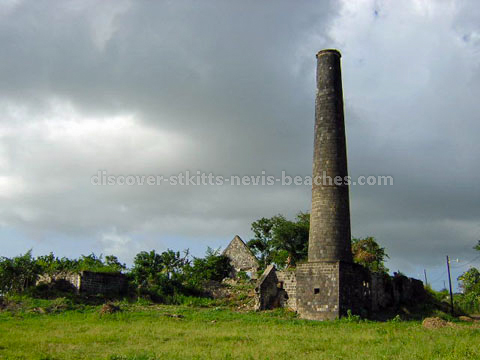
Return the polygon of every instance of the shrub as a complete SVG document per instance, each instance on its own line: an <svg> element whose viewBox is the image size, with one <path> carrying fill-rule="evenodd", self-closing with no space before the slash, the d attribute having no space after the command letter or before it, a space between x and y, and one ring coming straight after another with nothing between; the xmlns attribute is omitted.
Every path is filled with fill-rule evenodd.
<svg viewBox="0 0 480 360"><path fill-rule="evenodd" d="M160 254L153 250L149 252L144 251L137 254L134 260L134 265L131 271L130 278L138 295L143 296L148 295L153 301L164 302L169 302L171 296L185 292L184 283L186 278L185 271L189 264L187 259L188 251L182 259L179 252L168 250Z"/></svg>
<svg viewBox="0 0 480 360"><path fill-rule="evenodd" d="M191 283L194 287L201 287L202 284L208 281L220 281L229 276L233 269L230 260L227 256L219 254L219 250L214 250L208 247L205 258L194 258L192 267L190 267L189 272Z"/></svg>
<svg viewBox="0 0 480 360"><path fill-rule="evenodd" d="M0 292L4 294L9 293L19 293L24 291L31 286L35 284L37 278L41 271L41 269L32 256L30 251L22 255L12 258L0 257Z"/></svg>

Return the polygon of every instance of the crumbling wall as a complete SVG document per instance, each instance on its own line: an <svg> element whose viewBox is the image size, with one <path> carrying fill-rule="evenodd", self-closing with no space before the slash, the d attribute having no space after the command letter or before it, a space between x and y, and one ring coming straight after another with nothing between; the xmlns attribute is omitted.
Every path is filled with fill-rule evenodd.
<svg viewBox="0 0 480 360"><path fill-rule="evenodd" d="M256 295L255 306L255 310L264 310L271 309L279 307L283 307L285 303L286 292L280 286L275 267L274 265L269 265L264 272L258 281L255 290Z"/></svg>
<svg viewBox="0 0 480 360"><path fill-rule="evenodd" d="M339 276L340 281L339 302L340 306L339 315L343 316L347 314L349 310L354 314L358 314L366 318L369 314L371 309L371 281L370 272L360 264L340 262L340 267Z"/></svg>
<svg viewBox="0 0 480 360"><path fill-rule="evenodd" d="M77 273L69 272L62 272L54 274L43 274L39 276L37 280L36 285L48 285L49 287L53 287L62 290L70 290L78 292L80 288L81 279L81 275Z"/></svg>
<svg viewBox="0 0 480 360"><path fill-rule="evenodd" d="M297 287L296 272L291 270L287 270L283 271L276 271L276 275L279 283L278 287L284 290L286 294L281 300L283 300L282 306L283 306L295 311L297 310Z"/></svg>
<svg viewBox="0 0 480 360"><path fill-rule="evenodd" d="M118 273L105 273L86 271L82 271L81 273L63 272L51 275L47 274L41 275L35 284L38 285L45 284L49 286L64 290L71 290L78 293L112 295L118 295L126 290L126 279L125 275Z"/></svg>
<svg viewBox="0 0 480 360"><path fill-rule="evenodd" d="M325 320L334 319L346 315L349 310L353 313L367 317L381 311L404 305L412 305L424 301L427 296L421 281L403 276L396 276L392 277L387 274L372 273L361 265L343 262L312 262L299 265L295 271L278 271L272 264L267 268L255 287L256 295L256 310L272 309L276 307L286 307L298 312L303 318L317 320Z"/></svg>
<svg viewBox="0 0 480 360"><path fill-rule="evenodd" d="M81 292L92 294L117 295L125 291L126 287L126 279L125 275L118 273L103 273L87 271L83 271L81 274L80 291Z"/></svg>
<svg viewBox="0 0 480 360"><path fill-rule="evenodd" d="M371 273L371 301L372 299L371 310L372 312L376 312L382 309L385 309L394 305L393 290L393 286L391 278L388 274L376 273Z"/></svg>
<svg viewBox="0 0 480 360"><path fill-rule="evenodd" d="M251 278L255 278L259 267L259 264L257 259L248 247L237 234L224 251L223 254L229 258L234 270L232 277L235 277L237 272L241 271L250 272Z"/></svg>
<svg viewBox="0 0 480 360"><path fill-rule="evenodd" d="M401 275L399 277L398 275L391 278L393 286L393 296L395 305L405 304L406 305L413 305L418 303L426 299L426 292L423 285L422 281Z"/></svg>
<svg viewBox="0 0 480 360"><path fill-rule="evenodd" d="M385 274L371 273L372 295L372 301L371 308L373 312L403 305L414 305L426 300L427 294L424 288L422 281L401 275L390 276Z"/></svg>

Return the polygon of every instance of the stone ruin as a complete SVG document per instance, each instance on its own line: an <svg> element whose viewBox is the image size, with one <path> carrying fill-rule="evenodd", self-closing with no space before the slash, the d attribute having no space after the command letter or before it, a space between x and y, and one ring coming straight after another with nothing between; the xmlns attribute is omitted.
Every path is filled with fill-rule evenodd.
<svg viewBox="0 0 480 360"><path fill-rule="evenodd" d="M295 270L277 271L273 265L268 266L258 281L256 288L256 309L261 310L277 307L288 307L298 312L301 318L316 320L327 320L345 316L349 310L353 314L367 316L382 309L422 300L426 296L422 281L401 276L391 277L387 275L370 273L368 269L354 263L351 248L351 238L349 192L348 183L341 181L341 185L331 184L334 179L344 179L348 176L343 97L340 60L341 54L338 50L326 49L317 53L317 87L315 113L313 172L314 179L320 179L313 182L308 254L308 262L298 265ZM241 256L231 244L226 250L233 263L242 262ZM245 254L245 243L236 242Z"/></svg>
<svg viewBox="0 0 480 360"><path fill-rule="evenodd" d="M359 314L365 317L374 317L378 313L405 305L414 305L426 299L426 294L422 281L401 275L391 276L384 274L370 272L358 264L357 270L364 272L360 277L366 280L364 288L366 289L364 294L349 294L352 299L345 299L344 303L351 304L352 308L347 308L346 311L351 310L353 314ZM276 269L274 265L269 265L257 282L255 289L256 296L255 301L255 310L267 310L282 307L298 312L302 316L301 311L304 309L298 307L299 297L297 294L298 281L297 280L298 269L288 269L280 271ZM331 296L330 289L319 287L319 291L325 292Z"/></svg>
<svg viewBox="0 0 480 360"><path fill-rule="evenodd" d="M259 267L259 262L258 260L249 248L237 234L229 244L223 252L223 255L227 256L230 260L233 270L231 277L236 277L237 274L242 271L246 273L250 278L255 279L257 278L257 274Z"/></svg>
<svg viewBox="0 0 480 360"><path fill-rule="evenodd" d="M126 290L127 284L126 275L119 273L107 273L87 271L82 271L78 273L70 272L63 272L52 275L45 274L40 276L35 285L44 285L63 290L71 290L78 294L103 295L109 296L123 294Z"/></svg>

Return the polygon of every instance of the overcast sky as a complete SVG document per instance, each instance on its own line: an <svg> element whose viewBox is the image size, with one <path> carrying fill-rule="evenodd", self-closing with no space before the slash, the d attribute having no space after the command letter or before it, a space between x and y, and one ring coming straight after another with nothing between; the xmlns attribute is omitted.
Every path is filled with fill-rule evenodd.
<svg viewBox="0 0 480 360"><path fill-rule="evenodd" d="M309 186L93 186L90 178L100 170L117 175L167 175L199 170L225 176L268 174L310 175L312 167L316 52L323 48L338 48L342 53L342 62L350 175L393 175L394 186L351 186L352 232L355 236L374 235L390 254L389 267L419 278L425 267L436 288L443 287L445 254L457 260L454 276L479 262L472 248L480 237L480 3L476 1L204 1L76 1L8 0L0 4L0 255L13 256L33 248L35 256L49 252L72 257L90 253L114 253L129 264L139 250L189 249L198 256L208 247L225 247L236 233L246 240L251 239L250 224L256 219L281 213L289 217L310 209L311 190Z"/></svg>

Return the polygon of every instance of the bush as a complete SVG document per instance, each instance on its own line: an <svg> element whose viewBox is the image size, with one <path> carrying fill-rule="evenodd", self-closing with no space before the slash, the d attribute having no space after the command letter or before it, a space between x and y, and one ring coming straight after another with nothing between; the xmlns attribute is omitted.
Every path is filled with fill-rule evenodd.
<svg viewBox="0 0 480 360"><path fill-rule="evenodd" d="M59 258L52 253L48 254L50 255L38 256L36 260L37 265L41 268L41 272L50 275L57 274L63 272L78 272L82 271L103 272L121 272L126 269L125 264L120 263L117 257L112 255L107 255L103 261L103 255L97 256L93 253L89 255L81 255L79 259L69 259L65 257Z"/></svg>
<svg viewBox="0 0 480 360"><path fill-rule="evenodd" d="M468 314L480 312L480 271L473 267L466 271L460 276L458 278L463 294L456 294L454 299L456 304L463 312Z"/></svg>
<svg viewBox="0 0 480 360"><path fill-rule="evenodd" d="M0 291L2 294L11 293L20 293L24 291L35 284L37 278L41 271L41 267L36 262L32 256L30 251L22 255L12 258L0 257Z"/></svg>
<svg viewBox="0 0 480 360"><path fill-rule="evenodd" d="M171 297L177 294L181 294L187 291L184 285L186 278L185 272L189 265L187 258L188 251L182 259L179 252L168 250L160 254L153 250L149 252L143 251L136 255L130 277L138 296L149 296L153 301L160 302L171 302Z"/></svg>
<svg viewBox="0 0 480 360"><path fill-rule="evenodd" d="M189 269L190 281L194 287L199 288L207 281L221 281L228 276L233 270L230 260L227 256L219 254L219 250L214 250L208 247L205 258L194 258L193 262L193 266Z"/></svg>

